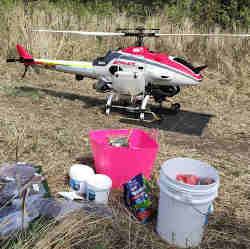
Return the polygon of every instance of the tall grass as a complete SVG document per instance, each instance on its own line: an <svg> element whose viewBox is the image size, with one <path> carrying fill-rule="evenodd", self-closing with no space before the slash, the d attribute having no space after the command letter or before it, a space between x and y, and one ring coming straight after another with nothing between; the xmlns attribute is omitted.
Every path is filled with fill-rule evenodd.
<svg viewBox="0 0 250 249"><path fill-rule="evenodd" d="M43 1L36 1L31 4L24 5L18 1L14 8L12 4L0 7L1 15L1 21L0 25L2 32L0 39L2 45L0 49L1 55L5 57L16 54L15 45L19 43L23 44L36 57L63 59L84 60L91 60L98 56L102 56L108 49L116 49L119 47L125 47L133 44L132 38L88 37L84 37L76 35L68 35L31 32L36 28L41 28L63 30L108 31L114 31L120 27L128 27L133 28L139 25L143 25L148 28L160 28L162 33L221 33L220 27L212 27L209 28L201 26L198 28L189 18L182 18L180 23L173 23L169 18L168 13L168 9L162 10L160 15L142 17L129 17L127 12L119 13L118 11L111 13L106 11L110 6L105 7L102 14L98 8L95 13L89 6L80 5L77 7L71 4L57 5ZM232 78L235 74L245 74L249 72L249 50L250 46L249 39L235 38L215 38L193 37L165 37L163 38L148 38L145 43L152 50L167 53L171 55L183 57L191 61L195 64L208 64L210 70L222 73ZM236 27L235 32L241 32Z"/></svg>

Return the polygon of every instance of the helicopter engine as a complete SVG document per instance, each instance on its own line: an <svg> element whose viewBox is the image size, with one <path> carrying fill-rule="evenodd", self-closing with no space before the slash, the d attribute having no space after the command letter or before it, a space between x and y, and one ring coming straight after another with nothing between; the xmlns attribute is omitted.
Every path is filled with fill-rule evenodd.
<svg viewBox="0 0 250 249"><path fill-rule="evenodd" d="M96 89L96 91L101 92L110 92L112 89L112 82L106 81L105 80L101 78L101 79L98 80L93 86L94 89Z"/></svg>
<svg viewBox="0 0 250 249"><path fill-rule="evenodd" d="M160 103L166 99L166 98L175 96L177 94L180 92L180 87L178 86L170 86L172 85L165 86L161 86L163 85L158 86L150 84L149 84L147 88L148 88L147 90L151 92L151 94L156 102Z"/></svg>

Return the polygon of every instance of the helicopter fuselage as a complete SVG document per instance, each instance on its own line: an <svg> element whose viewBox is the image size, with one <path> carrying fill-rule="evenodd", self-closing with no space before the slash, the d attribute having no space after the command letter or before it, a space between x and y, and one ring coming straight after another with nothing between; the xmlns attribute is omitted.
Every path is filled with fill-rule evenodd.
<svg viewBox="0 0 250 249"><path fill-rule="evenodd" d="M162 85L184 86L182 85L195 85L199 84L202 79L202 77L198 71L198 73L194 72L195 68L189 63L179 58L172 57L162 53L153 53L149 51L147 47L132 47L127 49L123 49L118 51L109 52L103 57L98 58L93 62L94 70L96 73L96 75L100 75L108 81L111 81L112 74L114 74L114 71L122 70L129 71L143 71L146 81L153 84Z"/></svg>
<svg viewBox="0 0 250 249"><path fill-rule="evenodd" d="M202 77L199 72L197 73L194 72L195 68L193 66L182 59L174 57L161 53L152 53L145 47L131 47L131 48L108 52L104 57L97 58L93 62L79 61L47 60L49 59L34 59L34 64L37 66L48 69L73 74L84 77L96 79L101 79L107 82L111 82L115 72L120 70L133 72L138 71L143 72L146 82L152 84L165 86L169 85L176 86L195 85L199 84L202 79Z"/></svg>
<svg viewBox="0 0 250 249"><path fill-rule="evenodd" d="M200 71L207 66L194 67L183 59L169 56L163 53L154 53L149 51L147 47L141 46L132 47L115 51L110 51L103 57L96 58L93 62L40 59L33 58L21 45L16 45L20 58L8 58L6 62L19 62L25 65L24 77L29 66L36 67L73 74L76 76L76 80L81 80L85 77L96 79L97 83L94 85L96 90L102 92L112 92L107 101L106 107L106 114L109 114L112 104L112 99L130 99L130 102L137 105L134 110L139 111L141 120L143 121L147 103L150 97L153 97L155 101L161 104L167 98L172 97L179 93L182 86L196 85L200 84L202 77ZM178 103L173 105L175 110L179 110L180 106ZM138 110L138 103L140 103Z"/></svg>

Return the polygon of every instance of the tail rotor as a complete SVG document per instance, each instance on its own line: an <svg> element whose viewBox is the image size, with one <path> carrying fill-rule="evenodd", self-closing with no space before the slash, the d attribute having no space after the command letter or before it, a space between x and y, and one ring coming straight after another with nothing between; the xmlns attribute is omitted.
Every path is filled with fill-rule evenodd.
<svg viewBox="0 0 250 249"><path fill-rule="evenodd" d="M18 43L17 48L18 52L20 57L18 58L9 58L5 61L8 63L19 62L23 64L24 64L25 68L24 72L22 76L22 80L25 77L28 70L28 67L33 65L34 63L35 65L35 62L31 55L20 45Z"/></svg>

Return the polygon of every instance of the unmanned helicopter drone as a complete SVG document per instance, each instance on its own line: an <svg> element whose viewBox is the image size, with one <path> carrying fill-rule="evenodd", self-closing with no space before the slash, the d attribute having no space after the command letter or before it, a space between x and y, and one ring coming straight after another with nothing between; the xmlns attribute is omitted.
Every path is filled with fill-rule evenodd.
<svg viewBox="0 0 250 249"><path fill-rule="evenodd" d="M119 36L128 37L132 36L136 38L135 46L127 48L110 51L103 57L98 57L91 62L81 61L66 61L60 60L38 59L33 58L21 45L16 45L20 58L9 58L6 62L19 62L25 65L24 77L29 66L38 67L61 72L74 74L77 81L86 77L98 80L94 85L95 89L100 92L111 92L107 100L105 108L105 112L108 116L111 109L116 107L125 109L139 114L139 119L144 121L145 113L149 112L146 108L150 97L161 106L163 102L178 94L182 86L199 85L203 78L200 72L208 66L204 65L195 67L190 63L181 58L166 55L168 54L151 52L143 43L144 37L177 36L211 36L250 37L248 34L163 34L159 33L159 29L146 29L142 27L134 29L119 29L118 32L92 32L70 31L40 30L32 30L38 32L49 32L99 36ZM180 103L173 103L171 109L176 112L180 109ZM119 101L126 104L118 105L113 103Z"/></svg>

